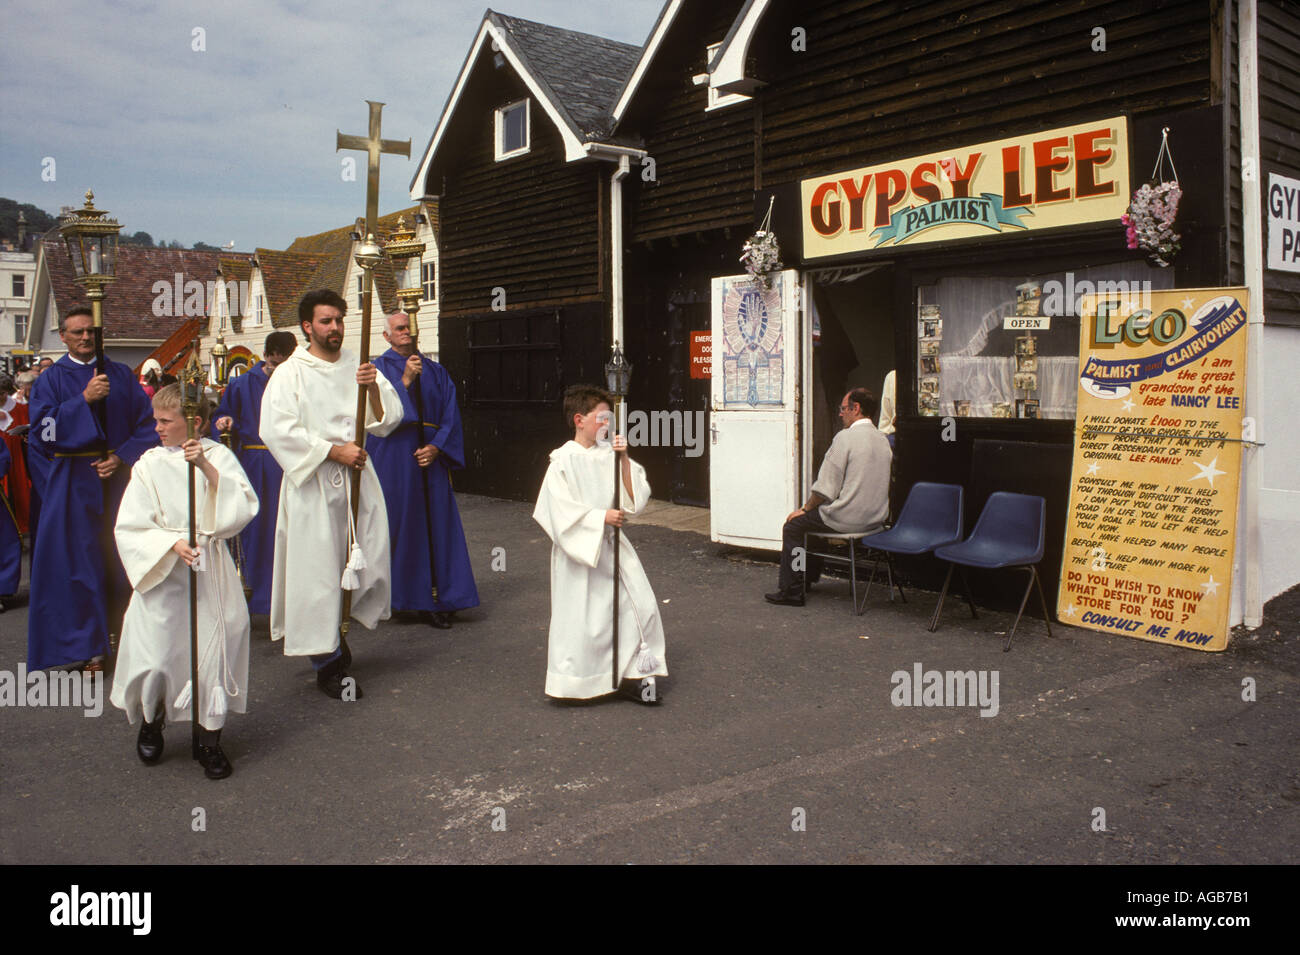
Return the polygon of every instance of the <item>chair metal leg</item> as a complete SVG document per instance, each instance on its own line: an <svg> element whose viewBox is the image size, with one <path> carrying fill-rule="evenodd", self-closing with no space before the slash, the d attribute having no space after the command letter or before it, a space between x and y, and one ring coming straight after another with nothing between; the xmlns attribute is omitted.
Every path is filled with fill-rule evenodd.
<svg viewBox="0 0 1300 955"><path fill-rule="evenodd" d="M1035 565L1034 570L1034 576L1044 613L1044 619L1047 630L1047 634L1050 639L1053 636L1050 628L1050 615L1046 604L1043 590L1041 586L1041 577L1037 573Z"/></svg>
<svg viewBox="0 0 1300 955"><path fill-rule="evenodd" d="M856 555L855 540L850 538L849 542L850 552L851 597L856 616L861 614L865 608L865 596L861 608L859 608L857 598Z"/></svg>
<svg viewBox="0 0 1300 955"><path fill-rule="evenodd" d="M873 565L871 574L868 579L865 593L863 599L863 605L864 609L869 597L870 590L877 572L880 561L880 557L878 555ZM892 591L891 593L891 601L892 599Z"/></svg>
<svg viewBox="0 0 1300 955"><path fill-rule="evenodd" d="M947 590L952 576L954 565L950 563L942 590L928 629L932 632L936 631Z"/></svg>
<svg viewBox="0 0 1300 955"><path fill-rule="evenodd" d="M1011 647L1015 632L1022 615L1030 593L1036 579L1035 569L1033 567L1023 568L1030 571L1030 578L1027 582L1026 588L1018 611L1017 616L1003 649L1004 652L1008 652Z"/></svg>
<svg viewBox="0 0 1300 955"><path fill-rule="evenodd" d="M890 589L890 598L892 603L893 597L893 591L896 586L900 598L903 603L907 602L901 583L897 581L894 572L892 554L887 554Z"/></svg>
<svg viewBox="0 0 1300 955"><path fill-rule="evenodd" d="M961 569L961 576L966 595L967 601L974 619L978 619L978 614L973 599L973 592L969 584L968 578L966 574L964 566Z"/></svg>

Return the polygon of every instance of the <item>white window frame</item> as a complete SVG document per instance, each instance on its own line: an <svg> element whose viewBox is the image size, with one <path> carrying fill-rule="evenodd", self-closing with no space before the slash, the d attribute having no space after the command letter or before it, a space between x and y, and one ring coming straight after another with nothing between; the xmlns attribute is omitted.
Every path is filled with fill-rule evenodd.
<svg viewBox="0 0 1300 955"><path fill-rule="evenodd" d="M26 279L26 275L23 273L11 273L11 290L14 298L27 298ZM22 286L21 290L18 288L20 282Z"/></svg>
<svg viewBox="0 0 1300 955"><path fill-rule="evenodd" d="M526 154L531 151L531 98L525 98L507 104L494 110L494 150L495 158L498 162ZM503 142L505 123L505 114L521 104L524 109L524 144L521 148L505 151Z"/></svg>
<svg viewBox="0 0 1300 955"><path fill-rule="evenodd" d="M748 95L737 93L730 93L722 94L715 88L711 86L707 90L707 104L705 108L706 112L722 109L752 99ZM722 45L722 41L708 45L706 53L706 68Z"/></svg>
<svg viewBox="0 0 1300 955"><path fill-rule="evenodd" d="M24 343L26 339L29 326L29 315L21 313L14 313L14 341L18 343Z"/></svg>
<svg viewBox="0 0 1300 955"><path fill-rule="evenodd" d="M421 285L423 292L423 298L425 302L432 302L436 300L436 285L437 273L436 262L430 258L421 261ZM432 276L428 273L432 269Z"/></svg>
<svg viewBox="0 0 1300 955"><path fill-rule="evenodd" d="M259 294L254 297L254 305L253 314L251 317L250 325L259 326L263 324L264 308L264 299L263 295Z"/></svg>

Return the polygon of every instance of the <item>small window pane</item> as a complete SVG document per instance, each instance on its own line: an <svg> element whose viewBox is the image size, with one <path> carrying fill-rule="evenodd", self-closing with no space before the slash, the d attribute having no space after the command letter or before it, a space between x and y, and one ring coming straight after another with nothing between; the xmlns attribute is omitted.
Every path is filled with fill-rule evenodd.
<svg viewBox="0 0 1300 955"><path fill-rule="evenodd" d="M502 120L502 152L507 153L527 148L527 112L526 103L521 103L504 110Z"/></svg>

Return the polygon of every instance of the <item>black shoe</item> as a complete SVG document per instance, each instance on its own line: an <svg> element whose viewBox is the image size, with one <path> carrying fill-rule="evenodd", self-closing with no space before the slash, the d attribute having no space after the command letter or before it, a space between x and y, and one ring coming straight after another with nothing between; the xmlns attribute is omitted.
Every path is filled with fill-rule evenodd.
<svg viewBox="0 0 1300 955"><path fill-rule="evenodd" d="M164 746L163 729L166 720L162 715L154 723L142 721L137 740L137 754L143 763L149 765L155 764L160 760Z"/></svg>
<svg viewBox="0 0 1300 955"><path fill-rule="evenodd" d="M627 679L620 682L619 694L626 698L643 705L652 706L660 705L662 699L657 682L652 678L646 678L640 681Z"/></svg>
<svg viewBox="0 0 1300 955"><path fill-rule="evenodd" d="M200 744L198 760L203 768L207 778L215 780L225 778L231 775L233 767L221 748L218 741L211 746Z"/></svg>
<svg viewBox="0 0 1300 955"><path fill-rule="evenodd" d="M451 615L447 612L429 611L425 611L421 613L421 619L430 626L437 629L450 629L452 625Z"/></svg>
<svg viewBox="0 0 1300 955"><path fill-rule="evenodd" d="M333 661L317 672L317 680L318 688L327 695L334 699L342 699L344 694L344 680L352 679L351 689L355 700L360 700L363 696L361 688L354 678L349 678L341 658Z"/></svg>
<svg viewBox="0 0 1300 955"><path fill-rule="evenodd" d="M787 593L783 591L778 591L771 593L765 594L765 598L768 602L779 605L797 606L802 607L805 603L804 598L797 592L791 593Z"/></svg>

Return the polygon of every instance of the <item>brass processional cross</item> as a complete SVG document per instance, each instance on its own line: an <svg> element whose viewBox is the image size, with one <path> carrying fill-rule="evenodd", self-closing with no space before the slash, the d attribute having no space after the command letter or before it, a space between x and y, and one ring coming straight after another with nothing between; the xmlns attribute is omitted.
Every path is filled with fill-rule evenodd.
<svg viewBox="0 0 1300 955"><path fill-rule="evenodd" d="M366 231L363 243L355 258L363 273L362 296L362 323L359 362L369 362L373 269L383 259L383 253L376 241L375 234L379 196L379 168L381 154L393 154L410 158L410 142L381 139L381 114L383 103L367 101L369 108L368 136L344 135L336 130L336 152L345 149L367 152ZM367 390L359 385L355 423L355 443L364 449ZM350 502L353 526L357 524L363 470L354 472ZM351 590L343 589L340 623L340 648L348 630L352 595Z"/></svg>

